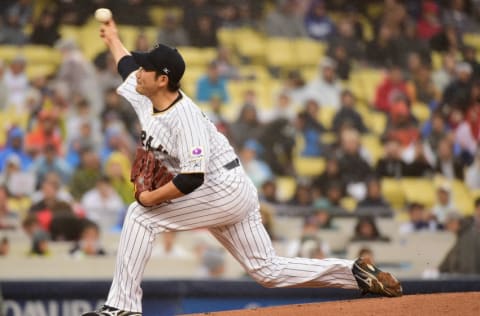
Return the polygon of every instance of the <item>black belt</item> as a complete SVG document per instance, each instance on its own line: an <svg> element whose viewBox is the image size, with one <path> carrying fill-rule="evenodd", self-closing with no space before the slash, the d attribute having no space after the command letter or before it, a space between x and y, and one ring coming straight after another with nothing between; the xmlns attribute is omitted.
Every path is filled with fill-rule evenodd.
<svg viewBox="0 0 480 316"><path fill-rule="evenodd" d="M224 165L223 167L228 170L231 170L235 168L240 166L240 162L238 158L236 158L236 159Z"/></svg>

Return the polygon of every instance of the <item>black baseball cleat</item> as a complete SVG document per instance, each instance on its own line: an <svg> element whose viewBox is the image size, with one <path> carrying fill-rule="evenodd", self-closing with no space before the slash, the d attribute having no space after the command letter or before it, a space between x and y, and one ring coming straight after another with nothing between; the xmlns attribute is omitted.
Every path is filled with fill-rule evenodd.
<svg viewBox="0 0 480 316"><path fill-rule="evenodd" d="M142 316L142 314L138 312L133 312L120 310L116 308L110 307L105 305L96 311L88 312L83 314L82 316Z"/></svg>
<svg viewBox="0 0 480 316"><path fill-rule="evenodd" d="M374 265L371 259L367 258L359 258L354 263L352 270L352 272L363 294L377 294L389 297L397 297L402 296L403 292L400 282L391 274L387 272L383 272Z"/></svg>

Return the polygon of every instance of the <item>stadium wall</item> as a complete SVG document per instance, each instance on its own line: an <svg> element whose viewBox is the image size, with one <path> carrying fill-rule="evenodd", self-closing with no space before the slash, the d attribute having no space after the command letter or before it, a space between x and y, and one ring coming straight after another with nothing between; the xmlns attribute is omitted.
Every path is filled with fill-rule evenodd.
<svg viewBox="0 0 480 316"><path fill-rule="evenodd" d="M190 313L261 307L290 304L296 304L361 298L360 294L356 291L336 289L266 289L251 281L210 281L188 280L150 280L143 282L144 298L144 315L151 316L167 316ZM4 299L5 316L77 316L102 304L110 285L110 281L86 280L82 281L14 281L1 282ZM480 278L476 278L462 278L435 280L403 280L404 294L480 291Z"/></svg>

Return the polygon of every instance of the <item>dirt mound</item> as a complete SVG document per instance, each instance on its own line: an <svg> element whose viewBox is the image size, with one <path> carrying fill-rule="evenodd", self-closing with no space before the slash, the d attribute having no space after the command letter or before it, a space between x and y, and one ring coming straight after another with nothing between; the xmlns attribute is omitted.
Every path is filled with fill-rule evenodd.
<svg viewBox="0 0 480 316"><path fill-rule="evenodd" d="M309 316L318 315L327 316L331 315L354 316L374 315L405 316L421 316L438 315L447 316L460 315L465 316L476 315L480 315L480 292L463 292L461 293L451 293L420 295L409 295L398 298L370 298L354 300L307 304L280 306L250 310L227 311L198 314L194 315L229 316L287 316L296 315ZM188 316L195 316L191 314Z"/></svg>

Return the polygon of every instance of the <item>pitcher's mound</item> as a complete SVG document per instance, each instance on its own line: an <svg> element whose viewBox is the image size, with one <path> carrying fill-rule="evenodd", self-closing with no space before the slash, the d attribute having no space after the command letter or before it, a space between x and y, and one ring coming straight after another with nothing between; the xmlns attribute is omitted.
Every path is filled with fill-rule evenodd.
<svg viewBox="0 0 480 316"><path fill-rule="evenodd" d="M353 316L378 315L401 316L427 316L432 315L453 316L463 315L461 316L480 315L480 292L464 292L462 293L453 293L418 295L409 295L398 298L375 298L308 304L280 306L250 310L231 311L197 314L195 315L228 316L288 316L295 315L310 316L317 315L328 316L332 315Z"/></svg>

